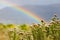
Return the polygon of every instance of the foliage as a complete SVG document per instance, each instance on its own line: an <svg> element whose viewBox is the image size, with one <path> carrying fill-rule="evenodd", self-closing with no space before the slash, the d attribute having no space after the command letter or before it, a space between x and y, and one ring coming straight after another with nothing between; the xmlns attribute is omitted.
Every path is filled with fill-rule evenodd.
<svg viewBox="0 0 60 40"><path fill-rule="evenodd" d="M48 24L46 23L42 20L41 19L42 24L40 25L41 24L37 24L33 23L32 25L24 24L20 25L10 24L6 24L8 25L0 23L0 40L60 40L60 22L59 18L55 15L54 16L50 22Z"/></svg>

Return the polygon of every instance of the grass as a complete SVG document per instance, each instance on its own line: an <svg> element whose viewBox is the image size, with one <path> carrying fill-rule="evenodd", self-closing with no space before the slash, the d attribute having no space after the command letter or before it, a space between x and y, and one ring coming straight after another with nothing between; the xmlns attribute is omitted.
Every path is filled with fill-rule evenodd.
<svg viewBox="0 0 60 40"><path fill-rule="evenodd" d="M4 24L0 23L0 40L60 40L60 21L57 17L55 14L54 16L50 22L46 25L46 22L45 24L43 20L40 22L42 22L41 26L40 24L34 24L36 23L32 24L32 26L27 24L18 25L12 24Z"/></svg>

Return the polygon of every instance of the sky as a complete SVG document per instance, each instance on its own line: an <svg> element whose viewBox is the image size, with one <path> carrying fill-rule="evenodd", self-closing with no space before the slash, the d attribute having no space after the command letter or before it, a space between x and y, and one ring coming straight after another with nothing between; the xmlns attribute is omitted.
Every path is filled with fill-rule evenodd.
<svg viewBox="0 0 60 40"><path fill-rule="evenodd" d="M37 5L35 4L39 5L43 5L48 4L60 3L60 0L6 0L8 1L16 3L22 5L28 5L26 4L30 5L28 4L33 5Z"/></svg>
<svg viewBox="0 0 60 40"><path fill-rule="evenodd" d="M6 5L6 2L14 3L18 5L44 5L53 4L60 3L60 0L0 0L0 9L4 8L5 7L9 5Z"/></svg>
<svg viewBox="0 0 60 40"><path fill-rule="evenodd" d="M56 4L60 4L60 0L0 0L0 10L4 9L2 8L13 6L8 4L9 3L11 3L16 4L20 6L29 5L43 5ZM9 20L8 22L10 22ZM4 20L3 19L3 21L4 21Z"/></svg>
<svg viewBox="0 0 60 40"><path fill-rule="evenodd" d="M53 4L60 3L60 0L0 0L0 9L4 8L5 7L10 6L5 4L8 2L13 3L14 3L18 5L44 5Z"/></svg>
<svg viewBox="0 0 60 40"><path fill-rule="evenodd" d="M12 5L7 4L7 0L0 0L0 9L2 9L6 7L10 6Z"/></svg>

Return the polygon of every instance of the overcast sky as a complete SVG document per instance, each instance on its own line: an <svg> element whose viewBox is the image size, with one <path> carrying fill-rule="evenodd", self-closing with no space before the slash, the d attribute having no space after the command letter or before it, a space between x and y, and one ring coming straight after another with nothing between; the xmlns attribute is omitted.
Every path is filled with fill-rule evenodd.
<svg viewBox="0 0 60 40"><path fill-rule="evenodd" d="M12 3L10 2L15 3L18 5L42 5L53 4L60 3L60 0L0 0L0 9L7 6L6 4L5 6L5 2L9 2Z"/></svg>
<svg viewBox="0 0 60 40"><path fill-rule="evenodd" d="M7 0L7 1L15 3L22 5L28 5L26 4L31 5L41 5L52 4L60 3L60 0Z"/></svg>
<svg viewBox="0 0 60 40"><path fill-rule="evenodd" d="M0 9L1 9L7 6L6 3L6 2L15 3L18 5L42 5L55 4L60 3L60 0L0 0Z"/></svg>
<svg viewBox="0 0 60 40"><path fill-rule="evenodd" d="M0 0L0 10L8 6L12 6L8 4L8 3L13 3L14 4L14 3L20 6L22 5L49 5L49 4L59 4L60 3L60 0ZM10 20L8 22L10 22ZM48 16L50 16L48 15ZM7 3L8 2L8 3ZM44 10L45 11L45 10ZM60 12L60 11L59 12ZM44 15L45 16L45 15ZM3 20L4 21L4 20ZM19 21L20 21L20 20Z"/></svg>
<svg viewBox="0 0 60 40"><path fill-rule="evenodd" d="M28 4L33 5L31 4L35 5L38 4L36 5L40 5L51 4L60 3L60 0L0 0L0 2L3 1L1 2L6 1L18 4L23 5L28 5L26 4L30 5Z"/></svg>

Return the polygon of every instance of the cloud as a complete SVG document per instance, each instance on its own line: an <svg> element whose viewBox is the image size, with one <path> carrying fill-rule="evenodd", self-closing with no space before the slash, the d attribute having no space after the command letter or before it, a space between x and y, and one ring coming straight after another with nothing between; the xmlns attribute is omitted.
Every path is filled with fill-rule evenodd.
<svg viewBox="0 0 60 40"><path fill-rule="evenodd" d="M43 5L48 4L60 3L60 0L6 0L9 2L16 3L18 5L42 5L45 4Z"/></svg>
<svg viewBox="0 0 60 40"><path fill-rule="evenodd" d="M8 7L13 6L9 4L7 0L0 0L0 10L6 7Z"/></svg>

